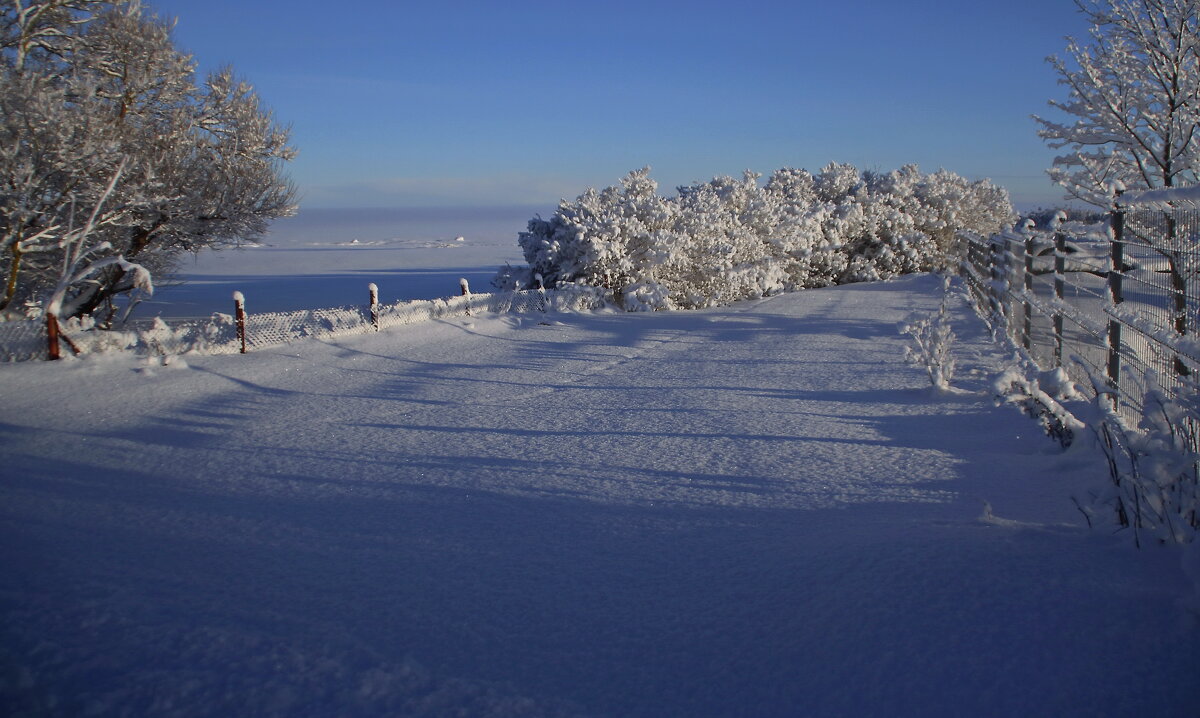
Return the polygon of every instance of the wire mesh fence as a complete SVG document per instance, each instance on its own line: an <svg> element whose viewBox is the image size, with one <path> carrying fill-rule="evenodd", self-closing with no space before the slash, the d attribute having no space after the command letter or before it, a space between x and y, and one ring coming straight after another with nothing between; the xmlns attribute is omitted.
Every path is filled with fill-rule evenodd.
<svg viewBox="0 0 1200 718"><path fill-rule="evenodd" d="M0 360L11 362L46 359L48 354L46 329L44 323L39 320L18 320L12 321L0 322Z"/></svg>
<svg viewBox="0 0 1200 718"><path fill-rule="evenodd" d="M1080 387L1094 392L1097 384L1116 395L1122 415L1138 416L1147 390L1157 388L1173 396L1200 368L1200 210L1166 206L1135 206L1114 210L1108 222L1097 225L1061 224L1056 231L1019 230L985 238L961 233L962 273L977 303L993 320L1042 370L1062 367Z"/></svg>
<svg viewBox="0 0 1200 718"><path fill-rule="evenodd" d="M267 313L246 312L241 331L235 314L216 313L207 319L131 321L116 329L99 329L87 319L61 322L60 332L74 353L129 352L142 355L216 354L241 352L243 346L248 351L307 338L325 338L367 333L426 321L484 314L519 314L593 310L605 305L604 291L588 287L566 287L554 290L536 290L462 295L444 299L401 301L392 303ZM40 320L0 321L0 362L11 362L46 359L48 340L45 324Z"/></svg>

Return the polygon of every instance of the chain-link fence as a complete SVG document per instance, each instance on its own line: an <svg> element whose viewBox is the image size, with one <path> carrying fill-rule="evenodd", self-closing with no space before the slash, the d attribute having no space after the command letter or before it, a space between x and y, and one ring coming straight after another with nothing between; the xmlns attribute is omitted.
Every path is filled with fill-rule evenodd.
<svg viewBox="0 0 1200 718"><path fill-rule="evenodd" d="M72 353L87 354L124 351L144 355L215 354L240 352L244 343L247 351L306 338L340 336L372 332L408 324L470 315L594 310L605 305L604 290L587 287L567 287L563 289L471 294L443 299L406 301L384 304L266 313L247 312L240 329L236 315L218 313L205 320L146 320L129 322L117 329L99 329L86 319L60 323L60 334ZM45 323L40 320L0 322L0 361L8 362L47 359L48 340Z"/></svg>
<svg viewBox="0 0 1200 718"><path fill-rule="evenodd" d="M996 324L1043 369L1062 367L1080 387L1094 389L1096 382L1114 392L1124 413L1138 415L1150 380L1172 397L1185 379L1200 370L1200 319L1200 209L1135 205L1114 211L1109 222L1091 226L1063 223L1054 231L1020 230L985 238L961 233L962 273L979 305L986 308Z"/></svg>

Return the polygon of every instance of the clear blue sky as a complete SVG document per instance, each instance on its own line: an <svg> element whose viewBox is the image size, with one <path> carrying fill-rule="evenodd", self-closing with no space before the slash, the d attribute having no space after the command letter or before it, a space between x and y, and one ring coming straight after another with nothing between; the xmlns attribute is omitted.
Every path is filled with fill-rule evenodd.
<svg viewBox="0 0 1200 718"><path fill-rule="evenodd" d="M665 194L682 184L749 169L765 173L786 165L816 170L832 160L884 171L915 161L927 172L942 167L972 178L988 177L1009 188L1017 204L1050 204L1062 195L1043 176L1054 154L1038 138L1030 113L1047 113L1047 99L1065 96L1044 57L1064 51L1066 35L1085 36L1086 25L1070 0L827 2L729 2L644 0L595 2L475 1L147 0L162 16L177 17L176 43L196 57L203 71L228 63L253 84L280 120L291 125L300 156L289 168L307 207L331 207L529 204L551 205L588 187L614 184L629 170L650 164Z"/></svg>

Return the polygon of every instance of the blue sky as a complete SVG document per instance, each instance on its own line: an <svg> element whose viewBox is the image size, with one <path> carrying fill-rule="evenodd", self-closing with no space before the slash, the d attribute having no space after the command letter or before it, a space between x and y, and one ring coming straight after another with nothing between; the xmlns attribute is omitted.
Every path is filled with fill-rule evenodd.
<svg viewBox="0 0 1200 718"><path fill-rule="evenodd" d="M989 177L1008 188L1019 205L1054 203L1061 195L1043 176L1054 154L1038 138L1030 113L1046 113L1048 99L1064 95L1044 57L1064 51L1066 35L1085 36L1086 25L1070 0L854 2L670 2L657 0L588 2L317 2L305 0L149 0L160 15L178 18L176 44L195 55L203 71L231 63L292 131L301 156L289 167L306 207L390 207L468 205L551 205L588 187L612 185L630 170L649 164L661 189L752 169L765 174L784 165L816 170L832 160L885 171L913 161L929 172L942 167L972 178Z"/></svg>

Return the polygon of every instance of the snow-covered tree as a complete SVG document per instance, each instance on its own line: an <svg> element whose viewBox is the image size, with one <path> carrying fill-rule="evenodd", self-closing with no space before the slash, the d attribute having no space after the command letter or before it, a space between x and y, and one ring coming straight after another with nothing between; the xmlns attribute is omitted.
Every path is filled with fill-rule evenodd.
<svg viewBox="0 0 1200 718"><path fill-rule="evenodd" d="M0 4L0 49L12 51L15 68L19 71L23 70L27 58L34 52L38 50L62 57L77 44L78 36L73 30L75 25L85 23L96 9L105 4L103 0L7 0Z"/></svg>
<svg viewBox="0 0 1200 718"><path fill-rule="evenodd" d="M141 271L168 273L182 252L233 244L262 234L270 220L293 212L294 189L281 173L281 163L293 157L286 132L260 104L252 88L225 68L196 86L193 60L173 47L169 24L148 13L136 0L109 2L0 0L0 270L4 278L0 310L17 301L43 303L55 293L64 318L93 312L137 286L147 286ZM71 252L103 262L62 293L61 269ZM91 219L90 231L81 236L79 229ZM116 175L120 180L110 190L106 183Z"/></svg>
<svg viewBox="0 0 1200 718"><path fill-rule="evenodd" d="M1152 190L1193 185L1200 183L1200 0L1076 0L1091 23L1091 45L1083 46L1071 39L1067 49L1078 69L1057 58L1049 58L1069 91L1068 100L1050 102L1073 119L1068 125L1036 117L1042 128L1039 134L1055 149L1069 148L1069 153L1056 158L1050 177L1067 189L1069 196L1100 206L1111 205L1113 188ZM1174 294L1174 328L1181 334L1187 331L1186 283L1193 249L1190 242L1180 242L1174 217L1168 212L1160 229L1142 233L1131 227L1127 238L1145 244L1165 257Z"/></svg>
<svg viewBox="0 0 1200 718"><path fill-rule="evenodd" d="M1111 204L1113 184L1119 183L1129 189L1153 189L1197 184L1200 167L1200 0L1077 0L1077 4L1092 25L1090 45L1070 39L1066 50L1075 66L1056 56L1049 59L1069 93L1066 100L1049 103L1070 117L1066 123L1034 116L1041 127L1039 134L1052 148L1069 150L1057 158L1048 174L1074 198L1105 208Z"/></svg>

